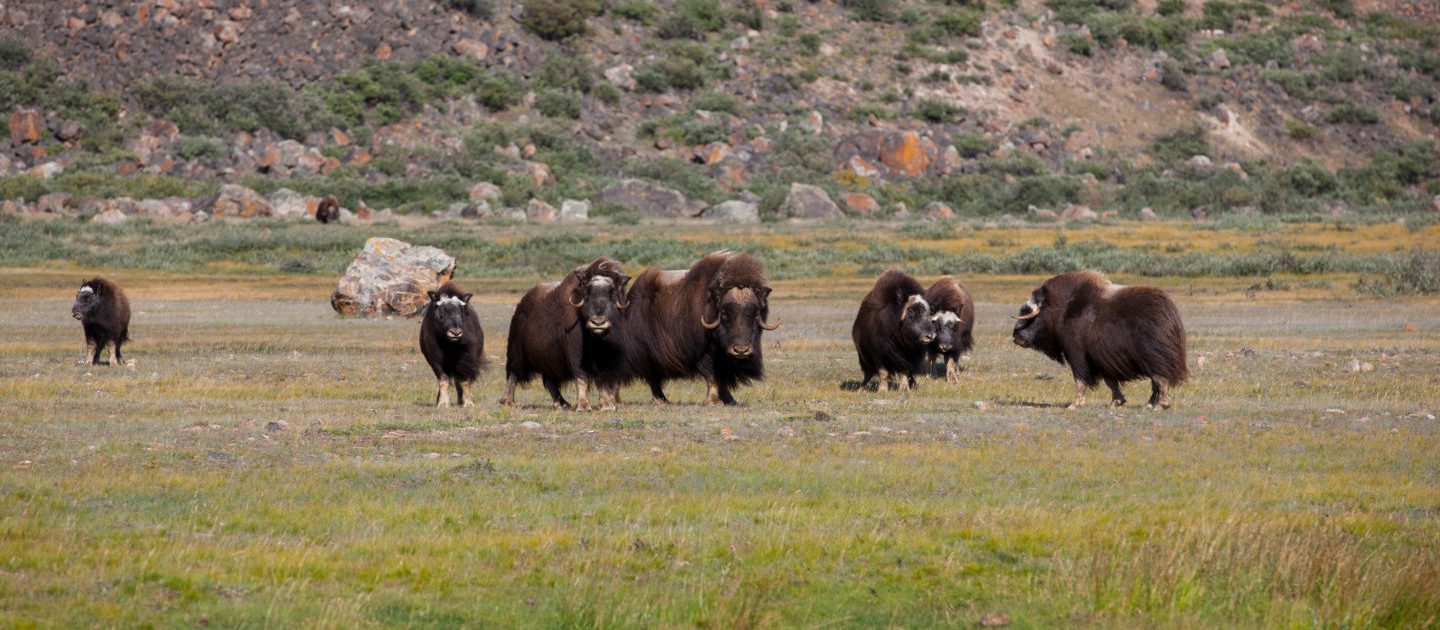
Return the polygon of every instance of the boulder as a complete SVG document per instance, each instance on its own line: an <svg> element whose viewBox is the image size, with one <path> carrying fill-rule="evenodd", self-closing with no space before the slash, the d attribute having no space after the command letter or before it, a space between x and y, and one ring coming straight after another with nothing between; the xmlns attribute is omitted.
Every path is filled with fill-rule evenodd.
<svg viewBox="0 0 1440 630"><path fill-rule="evenodd" d="M842 219L844 215L823 189L815 186L799 183L792 183L788 195L779 208L781 216L806 219Z"/></svg>
<svg viewBox="0 0 1440 630"><path fill-rule="evenodd" d="M331 306L340 314L349 316L416 315L427 302L427 292L435 290L451 278L456 264L454 257L435 247L412 245L393 238L370 238L339 280L337 288L331 296Z"/></svg>
<svg viewBox="0 0 1440 630"><path fill-rule="evenodd" d="M63 213L68 209L73 208L75 204L75 200L72 194L66 193L49 193L38 197L35 204L40 212L49 213Z"/></svg>
<svg viewBox="0 0 1440 630"><path fill-rule="evenodd" d="M1088 221L1098 218L1097 213L1087 206L1080 204L1067 204L1059 215L1059 219L1067 221Z"/></svg>
<svg viewBox="0 0 1440 630"><path fill-rule="evenodd" d="M867 194L850 192L843 195L843 200L847 207L861 215L870 215L879 211L880 207L873 197Z"/></svg>
<svg viewBox="0 0 1440 630"><path fill-rule="evenodd" d="M634 91L637 86L636 80L632 76L632 66L623 63L605 70L603 74L607 81L627 91Z"/></svg>
<svg viewBox="0 0 1440 630"><path fill-rule="evenodd" d="M475 184L468 189L468 194L470 202L477 202L483 200L498 200L502 198L502 191L499 186L489 182L480 182Z"/></svg>
<svg viewBox="0 0 1440 630"><path fill-rule="evenodd" d="M1052 210L1046 209L1041 209L1031 204L1028 208L1027 213L1032 220L1054 221L1059 219L1059 215Z"/></svg>
<svg viewBox="0 0 1440 630"><path fill-rule="evenodd" d="M588 214L590 207L590 201L566 199L562 201L559 216L559 220L563 222L583 222L588 220Z"/></svg>
<svg viewBox="0 0 1440 630"><path fill-rule="evenodd" d="M65 170L64 164L52 161L37 165L25 172L29 176L47 180L52 178Z"/></svg>
<svg viewBox="0 0 1440 630"><path fill-rule="evenodd" d="M1145 207L1139 210L1138 215L1139 220L1144 221L1154 221L1158 219L1156 213L1149 207Z"/></svg>
<svg viewBox="0 0 1440 630"><path fill-rule="evenodd" d="M543 200L531 198L528 203L525 212L525 218L527 222L542 223L552 223L557 219L559 212L552 206Z"/></svg>
<svg viewBox="0 0 1440 630"><path fill-rule="evenodd" d="M882 131L870 130L844 137L834 148L834 161L840 168L849 170L866 177L914 177L924 174L933 163L943 166L943 155L938 145L929 138L922 137L914 131Z"/></svg>
<svg viewBox="0 0 1440 630"><path fill-rule="evenodd" d="M128 216L120 210L112 208L99 213L93 216L90 220L91 223L110 225L118 225L128 221Z"/></svg>
<svg viewBox="0 0 1440 630"><path fill-rule="evenodd" d="M45 129L42 113L33 109L21 109L12 113L9 118L8 123L12 142L16 145L39 142Z"/></svg>
<svg viewBox="0 0 1440 630"><path fill-rule="evenodd" d="M616 204L636 211L646 216L675 216L692 217L700 213L706 207L703 202L688 199L678 191L642 180L628 179L604 188L594 200L599 203Z"/></svg>
<svg viewBox="0 0 1440 630"><path fill-rule="evenodd" d="M931 219L951 219L956 216L953 210L945 203L938 201L933 201L926 204L922 209L924 216Z"/></svg>
<svg viewBox="0 0 1440 630"><path fill-rule="evenodd" d="M213 216L220 217L224 216L246 218L271 216L274 210L266 199L253 190L239 185L227 184L222 186L218 193L202 200L197 205L196 210L206 212Z"/></svg>
<svg viewBox="0 0 1440 630"><path fill-rule="evenodd" d="M758 210L758 204L752 201L740 200L731 200L709 207L701 214L702 218L745 223L754 223L759 221Z"/></svg>
<svg viewBox="0 0 1440 630"><path fill-rule="evenodd" d="M306 218L309 213L309 205L305 196L287 188L280 188L270 194L266 199L272 209L273 216L284 218L292 218L297 219Z"/></svg>

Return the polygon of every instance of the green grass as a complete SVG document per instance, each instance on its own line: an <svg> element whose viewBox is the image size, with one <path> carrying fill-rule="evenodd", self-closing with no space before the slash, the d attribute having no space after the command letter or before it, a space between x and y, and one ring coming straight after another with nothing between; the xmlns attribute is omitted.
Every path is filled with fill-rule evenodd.
<svg viewBox="0 0 1440 630"><path fill-rule="evenodd" d="M1440 440L1430 405L1440 394L1440 353L1428 331L1440 325L1435 298L1366 298L1343 283L1277 282L1273 291L1246 294L1247 280L1159 278L1186 317L1191 357L1207 357L1168 413L1092 406L1064 412L1068 377L1060 366L1008 343L1009 315L1041 276L963 276L978 301L976 357L955 387L932 380L910 395L847 391L840 384L858 378L847 329L870 274L776 281L771 308L786 327L766 335L768 381L741 391L738 409L698 407L704 390L693 382L671 386L672 408L651 407L640 387L627 388L617 413L553 412L536 386L523 391L516 410L495 407L503 382L497 369L481 378L475 410L432 410L433 380L415 348L413 320L337 320L326 304L333 276L245 275L213 271L147 272L130 269L20 270L6 262L0 283L0 347L0 412L8 419L0 438L0 622L6 625L389 627L618 627L972 626L986 613L1005 613L1016 626L1295 626L1422 627L1440 606L1440 476L1432 462ZM128 286L135 309L131 370L76 366L81 334L64 312L78 277L98 270ZM531 278L482 276L472 262L458 279L476 289L490 355L500 359L510 309ZM1376 246L1368 232L1269 224L1267 237L1364 252ZM1109 229L1114 240L1199 241L1202 234L1167 225ZM1376 371L1351 374L1338 368L1352 357L1375 363ZM667 240L684 243L698 235L670 228ZM1040 236L1019 230L1009 248ZM959 229L951 239L990 238Z"/></svg>

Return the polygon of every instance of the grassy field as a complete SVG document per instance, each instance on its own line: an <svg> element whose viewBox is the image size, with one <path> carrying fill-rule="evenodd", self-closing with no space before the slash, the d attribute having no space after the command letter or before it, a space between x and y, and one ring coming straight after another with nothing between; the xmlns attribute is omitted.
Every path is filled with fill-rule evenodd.
<svg viewBox="0 0 1440 630"><path fill-rule="evenodd" d="M772 311L786 326L766 336L767 382L739 391L739 408L704 408L699 384L672 385L670 408L651 407L642 387L627 388L618 413L553 412L538 386L523 391L518 409L499 409L503 372L482 376L475 410L431 409L434 382L416 347L417 321L337 319L326 302L335 276L364 227L319 234L275 227L276 240L223 251L240 228L207 225L197 241L152 225L111 232L25 223L0 238L0 445L0 626L425 627L969 627L1007 617L1012 626L1436 627L1440 621L1440 304L1436 296L1377 297L1352 288L1369 267L1272 274L1115 275L1118 281L1157 283L1171 292L1187 320L1193 375L1168 413L1092 406L1067 413L1071 379L1063 368L1009 343L1010 315L1045 273L961 274L978 300L977 349L958 386L930 380L910 394L846 391L841 384L860 378L848 329L871 267L897 262L919 267L902 246L1007 258L1024 249L1063 249L1054 227L990 231L962 225L918 239L915 230L773 228L636 228L654 246L758 245L791 262L827 238L853 257L794 265L775 282ZM1373 262L1434 242L1436 226L1277 224L1219 229L1129 224L1064 233L1068 242L1101 241L1122 252L1247 256L1280 242L1299 256ZM83 337L66 310L80 278L97 270L127 286L134 306L130 369L76 365ZM462 258L461 283L479 291L479 312L498 363L513 302L531 282L593 247L629 247L615 226L569 250L531 250L502 275L477 257ZM381 230L446 240L475 255L544 237L523 226L451 234L394 226ZM315 273L283 273L287 259L320 259ZM110 265L102 256L106 238L122 244ZM47 257L35 239L70 248ZM1145 399L1138 382L1126 388L1132 401ZM1352 358L1374 370L1349 372Z"/></svg>

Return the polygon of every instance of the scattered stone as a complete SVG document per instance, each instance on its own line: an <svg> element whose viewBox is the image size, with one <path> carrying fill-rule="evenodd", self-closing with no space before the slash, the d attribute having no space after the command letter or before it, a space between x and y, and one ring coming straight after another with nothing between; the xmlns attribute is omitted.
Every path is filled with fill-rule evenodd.
<svg viewBox="0 0 1440 630"><path fill-rule="evenodd" d="M1005 613L988 613L979 619L978 624L982 627L1000 627L1010 625L1011 619Z"/></svg>
<svg viewBox="0 0 1440 630"><path fill-rule="evenodd" d="M1351 359L1346 365L1346 371L1353 373L1357 373L1362 370L1362 366L1361 362L1357 359Z"/></svg>
<svg viewBox="0 0 1440 630"><path fill-rule="evenodd" d="M1224 49L1218 48L1203 60L1211 70L1222 70L1230 67L1231 63Z"/></svg>
<svg viewBox="0 0 1440 630"><path fill-rule="evenodd" d="M89 222L106 225L120 225L128 220L127 215L120 210L111 208L93 216Z"/></svg>
<svg viewBox="0 0 1440 630"><path fill-rule="evenodd" d="M283 432L289 428L289 423L282 420L280 421L268 421L264 429L268 432Z"/></svg>
<svg viewBox="0 0 1440 630"><path fill-rule="evenodd" d="M519 426L524 429L529 430L538 430L543 428L543 425L537 422L533 421L524 421Z"/></svg>
<svg viewBox="0 0 1440 630"><path fill-rule="evenodd" d="M1371 372L1375 370L1375 366L1371 363L1367 362L1360 363L1359 370L1361 372Z"/></svg>
<svg viewBox="0 0 1440 630"><path fill-rule="evenodd" d="M29 176L47 180L52 178L59 174L65 170L65 165L59 162L53 161L37 165L25 172Z"/></svg>
<svg viewBox="0 0 1440 630"><path fill-rule="evenodd" d="M306 218L309 214L309 205L305 196L287 188L280 188L271 193L265 200L270 204L273 216L284 218Z"/></svg>
<svg viewBox="0 0 1440 630"><path fill-rule="evenodd" d="M813 134L820 134L824 128L824 120L822 115L817 111L811 111L799 125L802 129Z"/></svg>
<svg viewBox="0 0 1440 630"><path fill-rule="evenodd" d="M20 109L11 114L8 121L11 140L15 145L40 142L44 128L43 116L38 110L30 109Z"/></svg>
<svg viewBox="0 0 1440 630"><path fill-rule="evenodd" d="M1187 162L1188 165L1198 168L1208 168L1212 166L1212 162L1208 156L1202 155L1193 155Z"/></svg>
<svg viewBox="0 0 1440 630"><path fill-rule="evenodd" d="M1041 209L1032 205L1028 207L1027 212L1033 220L1055 221L1059 219L1059 215L1051 209Z"/></svg>
<svg viewBox="0 0 1440 630"><path fill-rule="evenodd" d="M731 200L709 207L701 214L701 218L740 222L745 223L755 223L759 221L758 210L758 203L740 200Z"/></svg>
<svg viewBox="0 0 1440 630"><path fill-rule="evenodd" d="M1440 194L1437 194L1432 200L1431 206L1431 210L1434 212L1440 213Z"/></svg>
<svg viewBox="0 0 1440 630"><path fill-rule="evenodd" d="M563 222L581 222L588 221L588 214L590 207L590 201L566 199L562 201L559 216L559 220Z"/></svg>
<svg viewBox="0 0 1440 630"><path fill-rule="evenodd" d="M908 206L903 202L897 202L892 207L892 216L898 219L908 219L911 215Z"/></svg>
<svg viewBox="0 0 1440 630"><path fill-rule="evenodd" d="M940 201L933 201L928 203L922 208L922 212L925 217L932 219L950 219L956 216L952 208Z"/></svg>
<svg viewBox="0 0 1440 630"><path fill-rule="evenodd" d="M1093 210L1086 205L1067 203L1059 215L1060 219L1066 221L1089 221L1094 220L1099 217Z"/></svg>
<svg viewBox="0 0 1440 630"><path fill-rule="evenodd" d="M370 238L339 280L337 288L331 297L332 308L342 315L376 316L392 314L412 316L418 313L428 300L427 293L436 289L451 278L455 268L455 258L436 247L415 246L393 238Z"/></svg>
<svg viewBox="0 0 1440 630"><path fill-rule="evenodd" d="M490 55L490 47L483 43L468 39L462 39L455 42L451 47L452 51L461 56L467 56L477 61L483 61Z"/></svg>
<svg viewBox="0 0 1440 630"><path fill-rule="evenodd" d="M526 221L537 223L552 223L558 218L559 212L551 205L540 199L532 198L528 203L525 212Z"/></svg>
<svg viewBox="0 0 1440 630"><path fill-rule="evenodd" d="M974 408L982 411L990 409L990 404L988 402L981 400L977 400L973 402Z"/></svg>
<svg viewBox="0 0 1440 630"><path fill-rule="evenodd" d="M1253 348L1246 346L1248 347L1243 347L1240 351L1241 356L1248 357L1253 357L1257 355L1257 352Z"/></svg>
<svg viewBox="0 0 1440 630"><path fill-rule="evenodd" d="M636 80L631 75L633 68L630 64L622 64L612 67L604 71L604 75L607 81L627 91L634 91L637 86Z"/></svg>
<svg viewBox="0 0 1440 630"><path fill-rule="evenodd" d="M219 192L199 202L196 207L197 212L206 212L214 216L225 216L245 218L272 216L274 210L267 201L255 191L240 185L228 184L222 186Z"/></svg>
<svg viewBox="0 0 1440 630"><path fill-rule="evenodd" d="M594 200L599 203L616 204L635 210L646 216L670 216L693 217L705 209L704 202L689 199L678 191L642 180L628 179L604 188Z"/></svg>
<svg viewBox="0 0 1440 630"><path fill-rule="evenodd" d="M1149 207L1142 207L1138 213L1138 218L1142 221L1154 221L1158 219L1157 214Z"/></svg>
<svg viewBox="0 0 1440 630"><path fill-rule="evenodd" d="M484 200L498 200L502 198L503 193L499 186L489 182L479 182L470 187L468 191L469 200L473 202Z"/></svg>
<svg viewBox="0 0 1440 630"><path fill-rule="evenodd" d="M779 209L782 216L807 219L842 219L844 215L824 190L816 186L796 182L791 184L789 193Z"/></svg>
<svg viewBox="0 0 1440 630"><path fill-rule="evenodd" d="M880 207L874 198L868 194L851 192L844 194L842 198L847 207L859 214L868 216L879 211Z"/></svg>

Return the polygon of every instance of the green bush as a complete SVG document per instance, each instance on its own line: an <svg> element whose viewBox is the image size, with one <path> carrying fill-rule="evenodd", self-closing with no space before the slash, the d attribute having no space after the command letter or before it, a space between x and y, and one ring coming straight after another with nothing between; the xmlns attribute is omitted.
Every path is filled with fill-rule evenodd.
<svg viewBox="0 0 1440 630"><path fill-rule="evenodd" d="M697 95L690 100L689 107L691 111L701 110L715 112L723 112L733 114L739 114L739 100L733 95L717 92L710 92Z"/></svg>
<svg viewBox="0 0 1440 630"><path fill-rule="evenodd" d="M867 21L887 21L891 20L890 5L889 0L840 0L840 5L849 10L856 19Z"/></svg>
<svg viewBox="0 0 1440 630"><path fill-rule="evenodd" d="M582 97L580 93L575 91L558 89L543 89L536 92L535 104L537 111L546 116L556 118L579 119L582 111Z"/></svg>
<svg viewBox="0 0 1440 630"><path fill-rule="evenodd" d="M594 72L587 58L581 55L552 54L547 56L533 82L536 87L575 91L582 93L589 93L595 84Z"/></svg>
<svg viewBox="0 0 1440 630"><path fill-rule="evenodd" d="M651 24L658 10L657 6L645 0L624 0L613 7L612 11L615 16L637 22L643 25Z"/></svg>
<svg viewBox="0 0 1440 630"><path fill-rule="evenodd" d="M640 90L651 92L659 92L667 89L690 90L705 86L707 79L707 71L704 65L709 56L703 47L693 44L682 43L670 47L663 56L641 65L633 75Z"/></svg>
<svg viewBox="0 0 1440 630"><path fill-rule="evenodd" d="M307 132L361 122L365 112L363 96L350 101L337 93L328 93L324 100L310 92L298 93L290 87L276 82L240 83L209 85L178 77L171 76L157 78L135 90L135 98L153 116L169 119L187 133L219 136L238 131L254 132L264 127L286 138L301 139Z"/></svg>
<svg viewBox="0 0 1440 630"><path fill-rule="evenodd" d="M952 140L956 149L963 157L972 159L991 152L995 150L996 146L993 140L984 133L976 132L962 132L955 135Z"/></svg>
<svg viewBox="0 0 1440 630"><path fill-rule="evenodd" d="M1327 113L1327 121L1332 124L1376 124L1380 120L1378 112L1370 107L1350 102L1346 102L1336 106Z"/></svg>
<svg viewBox="0 0 1440 630"><path fill-rule="evenodd" d="M523 96L523 87L514 76L506 72L497 72L488 75L481 79L475 90L477 101L491 111L502 111L518 103Z"/></svg>
<svg viewBox="0 0 1440 630"><path fill-rule="evenodd" d="M532 33L546 40L560 41L585 35L588 31L587 18L603 8L603 3L599 0L526 0L519 22Z"/></svg>
<svg viewBox="0 0 1440 630"><path fill-rule="evenodd" d="M1185 0L1159 0L1156 7L1156 14L1162 16L1175 16L1184 14L1186 6Z"/></svg>
<svg viewBox="0 0 1440 630"><path fill-rule="evenodd" d="M21 40L10 37L0 38L0 70L6 70L13 71L21 69L31 61L31 56L28 46Z"/></svg>
<svg viewBox="0 0 1440 630"><path fill-rule="evenodd" d="M663 37L669 39L684 38L701 40L706 34L723 29L728 17L723 5L717 0L682 0L662 22L658 32Z"/></svg>
<svg viewBox="0 0 1440 630"><path fill-rule="evenodd" d="M688 120L680 125L676 131L676 139L682 143L689 146L703 145L727 140L730 135L729 125L721 121L714 121L706 122L699 120Z"/></svg>
<svg viewBox="0 0 1440 630"><path fill-rule="evenodd" d="M1320 82L1320 77L1316 72L1285 69L1272 69L1264 71L1261 75L1262 80L1278 85L1291 97L1300 100L1310 100Z"/></svg>
<svg viewBox="0 0 1440 630"><path fill-rule="evenodd" d="M1161 69L1160 84L1170 90L1176 92L1188 92L1188 81L1183 64L1173 59L1168 59L1161 64Z"/></svg>
<svg viewBox="0 0 1440 630"><path fill-rule="evenodd" d="M1296 120L1286 120L1286 126L1287 134L1290 138L1298 140L1310 139L1318 135L1320 129Z"/></svg>
<svg viewBox="0 0 1440 630"><path fill-rule="evenodd" d="M951 122L967 113L963 107L938 99L923 99L913 108L912 115L917 118L932 123L942 123Z"/></svg>
<svg viewBox="0 0 1440 630"><path fill-rule="evenodd" d="M1201 27L1207 29L1229 31L1235 30L1236 22L1270 15L1270 8L1259 2L1250 1L1234 2L1227 2L1220 0L1209 0L1203 4L1202 13Z"/></svg>
<svg viewBox="0 0 1440 630"><path fill-rule="evenodd" d="M43 179L26 175L11 175L7 176L0 176L0 200L6 200L22 198L29 202L33 202L41 196L51 192L49 183Z"/></svg>
<svg viewBox="0 0 1440 630"><path fill-rule="evenodd" d="M1355 48L1343 48L1318 57L1315 61L1325 68L1325 76L1331 80L1343 83L1349 83L1362 79L1371 79L1376 77L1376 71L1361 52Z"/></svg>
<svg viewBox="0 0 1440 630"><path fill-rule="evenodd" d="M796 41L798 47L801 53L811 57L818 54L821 43L821 39L819 35L815 33L806 33L801 35Z"/></svg>
<svg viewBox="0 0 1440 630"><path fill-rule="evenodd" d="M601 82L594 86L591 93L596 98L604 103L612 105L618 103L622 95L620 88L608 82Z"/></svg>
<svg viewBox="0 0 1440 630"><path fill-rule="evenodd" d="M1170 132L1157 137L1148 145L1147 152L1158 161L1164 164L1177 164L1185 161L1196 155L1212 156L1211 149L1208 143L1208 135L1205 129L1197 124Z"/></svg>
<svg viewBox="0 0 1440 630"><path fill-rule="evenodd" d="M976 37L980 35L980 18L977 13L970 11L952 11L938 15L931 25L941 34L948 37Z"/></svg>
<svg viewBox="0 0 1440 630"><path fill-rule="evenodd" d="M224 157L226 150L225 144L216 138L201 136L184 136L176 141L176 154L186 160L194 160L202 157L217 159Z"/></svg>
<svg viewBox="0 0 1440 630"><path fill-rule="evenodd" d="M491 4L488 0L439 0L440 4L454 10L464 11L482 19L488 19L492 17L493 11Z"/></svg>

